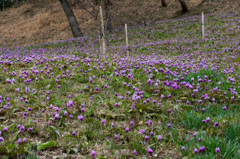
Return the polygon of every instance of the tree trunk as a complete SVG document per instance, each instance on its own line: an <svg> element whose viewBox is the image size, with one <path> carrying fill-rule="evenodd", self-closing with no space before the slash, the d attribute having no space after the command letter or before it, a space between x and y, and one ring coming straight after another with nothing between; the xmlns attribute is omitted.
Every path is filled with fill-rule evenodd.
<svg viewBox="0 0 240 159"><path fill-rule="evenodd" d="M74 37L82 37L83 35L82 31L80 29L77 21L71 8L69 4L68 0L59 0L59 2L60 2L63 9L66 15L69 22L70 28L71 26L72 33Z"/></svg>
<svg viewBox="0 0 240 159"><path fill-rule="evenodd" d="M111 30L112 28L111 19L111 15L110 15L112 4L111 0L104 0L105 11L106 21L106 30Z"/></svg>
<svg viewBox="0 0 240 159"><path fill-rule="evenodd" d="M162 7L166 7L167 5L165 0L161 0L162 6Z"/></svg>
<svg viewBox="0 0 240 159"><path fill-rule="evenodd" d="M179 1L181 4L182 9L183 13L189 12L188 11L188 9L186 4L184 0L179 0Z"/></svg>

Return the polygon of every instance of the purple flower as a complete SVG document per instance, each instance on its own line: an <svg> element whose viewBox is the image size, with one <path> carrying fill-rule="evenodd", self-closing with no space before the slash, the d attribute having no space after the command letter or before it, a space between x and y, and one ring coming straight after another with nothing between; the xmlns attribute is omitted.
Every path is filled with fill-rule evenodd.
<svg viewBox="0 0 240 159"><path fill-rule="evenodd" d="M103 123L101 124L103 124L107 123L106 122L105 118L104 120L103 118L101 122Z"/></svg>
<svg viewBox="0 0 240 159"><path fill-rule="evenodd" d="M137 153L136 149L132 152L134 154L132 155L137 155Z"/></svg>
<svg viewBox="0 0 240 159"><path fill-rule="evenodd" d="M127 126L125 129L125 132L129 132L129 128Z"/></svg>
<svg viewBox="0 0 240 159"><path fill-rule="evenodd" d="M114 127L115 126L113 122L111 125L111 127Z"/></svg>
<svg viewBox="0 0 240 159"><path fill-rule="evenodd" d="M0 142L4 141L4 138L2 137L0 137Z"/></svg>
<svg viewBox="0 0 240 159"><path fill-rule="evenodd" d="M35 89L33 89L32 92L34 93L38 90Z"/></svg>
<svg viewBox="0 0 240 159"><path fill-rule="evenodd" d="M140 134L144 134L145 132L145 130L144 129L140 129L139 132Z"/></svg>
<svg viewBox="0 0 240 159"><path fill-rule="evenodd" d="M82 108L81 111L82 112L84 113L85 112L85 108Z"/></svg>
<svg viewBox="0 0 240 159"><path fill-rule="evenodd" d="M149 137L146 135L144 139L147 141L149 140Z"/></svg>
<svg viewBox="0 0 240 159"><path fill-rule="evenodd" d="M194 132L193 135L193 137L196 137L196 132Z"/></svg>
<svg viewBox="0 0 240 159"><path fill-rule="evenodd" d="M19 146L20 145L22 144L22 141L20 137L17 142Z"/></svg>
<svg viewBox="0 0 240 159"><path fill-rule="evenodd" d="M153 150L150 148L148 148L148 154L151 155L153 154Z"/></svg>
<svg viewBox="0 0 240 159"><path fill-rule="evenodd" d="M183 152L184 150L185 152L185 147L184 146L181 148Z"/></svg>
<svg viewBox="0 0 240 159"><path fill-rule="evenodd" d="M68 112L66 111L64 111L64 115L67 116L68 114Z"/></svg>
<svg viewBox="0 0 240 159"><path fill-rule="evenodd" d="M215 150L216 153L220 153L220 148L218 146Z"/></svg>
<svg viewBox="0 0 240 159"><path fill-rule="evenodd" d="M71 100L69 100L67 104L67 107L69 107L73 106L73 101Z"/></svg>
<svg viewBox="0 0 240 159"><path fill-rule="evenodd" d="M116 133L114 137L116 138L114 139L118 139L118 135Z"/></svg>
<svg viewBox="0 0 240 159"><path fill-rule="evenodd" d="M158 141L161 141L162 140L162 136L160 134L157 138Z"/></svg>
<svg viewBox="0 0 240 159"><path fill-rule="evenodd" d="M21 127L20 123L19 125L18 123L17 128L20 129Z"/></svg>
<svg viewBox="0 0 240 159"><path fill-rule="evenodd" d="M198 149L195 148L193 152L196 153L198 153Z"/></svg>
<svg viewBox="0 0 240 159"><path fill-rule="evenodd" d="M215 121L214 126L218 126L219 124L220 123L216 122Z"/></svg>
<svg viewBox="0 0 240 159"><path fill-rule="evenodd" d="M148 120L148 121L144 123L147 125L151 125L152 124L152 120Z"/></svg>
<svg viewBox="0 0 240 159"><path fill-rule="evenodd" d="M26 91L25 89L26 93L30 93L30 91L29 87L26 87Z"/></svg>
<svg viewBox="0 0 240 159"><path fill-rule="evenodd" d="M134 125L134 122L132 121L131 120L130 125Z"/></svg>
<svg viewBox="0 0 240 159"><path fill-rule="evenodd" d="M152 130L150 134L152 137L154 134L154 132Z"/></svg>
<svg viewBox="0 0 240 159"><path fill-rule="evenodd" d="M204 146L199 148L199 152L205 151L206 149Z"/></svg>
<svg viewBox="0 0 240 159"><path fill-rule="evenodd" d="M168 122L167 127L170 128L171 126L170 122L169 124Z"/></svg>
<svg viewBox="0 0 240 159"><path fill-rule="evenodd" d="M23 143L26 143L27 141L27 139L25 138L23 138Z"/></svg>
<svg viewBox="0 0 240 159"><path fill-rule="evenodd" d="M8 127L6 127L2 130L6 132L7 130L8 132Z"/></svg>
<svg viewBox="0 0 240 159"><path fill-rule="evenodd" d="M208 122L210 122L210 118L208 116L206 120Z"/></svg>
<svg viewBox="0 0 240 159"><path fill-rule="evenodd" d="M20 101L23 101L25 99L22 97L20 97Z"/></svg>
<svg viewBox="0 0 240 159"><path fill-rule="evenodd" d="M78 120L81 121L83 121L84 118L81 114L79 117L78 115Z"/></svg>
<svg viewBox="0 0 240 159"><path fill-rule="evenodd" d="M55 110L57 112L60 110L59 107L56 107Z"/></svg>
<svg viewBox="0 0 240 159"><path fill-rule="evenodd" d="M75 130L74 132L73 130L72 135L75 136L76 134Z"/></svg>
<svg viewBox="0 0 240 159"><path fill-rule="evenodd" d="M228 108L225 106L221 109L226 110Z"/></svg>
<svg viewBox="0 0 240 159"><path fill-rule="evenodd" d="M96 156L96 152L93 150L92 149L91 156L94 157Z"/></svg>
<svg viewBox="0 0 240 159"><path fill-rule="evenodd" d="M54 119L57 120L59 119L59 114L55 114Z"/></svg>

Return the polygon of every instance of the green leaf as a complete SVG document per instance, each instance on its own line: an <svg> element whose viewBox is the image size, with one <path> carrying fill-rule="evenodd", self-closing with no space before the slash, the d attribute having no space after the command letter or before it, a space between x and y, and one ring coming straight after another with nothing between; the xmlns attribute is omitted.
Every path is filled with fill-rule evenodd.
<svg viewBox="0 0 240 159"><path fill-rule="evenodd" d="M16 140L17 136L19 135L21 131L19 130L13 134L13 136L10 141L12 141Z"/></svg>
<svg viewBox="0 0 240 159"><path fill-rule="evenodd" d="M85 113L87 117L88 116L91 115L89 116L94 115L94 112L91 108L89 111L88 109Z"/></svg>
<svg viewBox="0 0 240 159"><path fill-rule="evenodd" d="M5 156L4 155L2 159L9 159L10 157L6 155Z"/></svg>
<svg viewBox="0 0 240 159"><path fill-rule="evenodd" d="M11 144L8 144L8 149L12 149L15 148L15 145Z"/></svg>
<svg viewBox="0 0 240 159"><path fill-rule="evenodd" d="M45 149L49 147L56 147L57 145L58 144L54 141L49 141L45 143L40 143L37 148L37 151L40 151Z"/></svg>
<svg viewBox="0 0 240 159"><path fill-rule="evenodd" d="M149 98L150 96L151 95L147 93L143 95L146 97Z"/></svg>
<svg viewBox="0 0 240 159"><path fill-rule="evenodd" d="M30 120L29 118L28 125L32 125L33 124L33 120L31 119Z"/></svg>
<svg viewBox="0 0 240 159"><path fill-rule="evenodd" d="M50 126L50 130L51 128L53 132L54 130L54 132L57 136L61 137L60 132L56 127L52 126Z"/></svg>
<svg viewBox="0 0 240 159"><path fill-rule="evenodd" d="M135 87L140 85L141 83L139 81L138 83L134 84Z"/></svg>

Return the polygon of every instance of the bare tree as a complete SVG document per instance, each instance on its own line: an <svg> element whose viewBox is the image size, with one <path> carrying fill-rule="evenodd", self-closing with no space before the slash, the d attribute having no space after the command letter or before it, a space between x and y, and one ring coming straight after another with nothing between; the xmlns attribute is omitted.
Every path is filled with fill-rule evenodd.
<svg viewBox="0 0 240 159"><path fill-rule="evenodd" d="M93 17L96 24L97 29L99 37L100 53L100 58L103 58L104 54L103 49L105 46L103 43L103 39L104 41L105 43L105 39L103 38L107 38L104 35L104 33L101 28L104 28L104 23L103 25L100 21L101 18L99 16L100 9L98 9L101 3L101 0L74 0L78 5L81 9L83 9L87 12Z"/></svg>
<svg viewBox="0 0 240 159"><path fill-rule="evenodd" d="M167 5L165 0L161 0L162 6L162 7L166 7Z"/></svg>
<svg viewBox="0 0 240 159"><path fill-rule="evenodd" d="M79 5L78 6L82 9L83 9L89 13L96 21L97 19L98 13L98 9L99 7L102 3L102 1L104 6L105 12L105 25L106 30L108 30L112 29L111 16L112 5L112 0L74 0L75 3Z"/></svg>
<svg viewBox="0 0 240 159"><path fill-rule="evenodd" d="M63 9L66 15L69 22L70 28L71 26L72 33L74 37L82 37L83 35L83 34L79 27L78 23L72 10L68 1L69 0L59 0L59 2L60 2Z"/></svg>
<svg viewBox="0 0 240 159"><path fill-rule="evenodd" d="M188 9L186 4L184 0L179 0L180 3L182 8L183 13L189 12L188 11Z"/></svg>
<svg viewBox="0 0 240 159"><path fill-rule="evenodd" d="M111 30L112 29L111 18L111 12L112 4L111 0L104 0L105 11L106 23L106 30Z"/></svg>

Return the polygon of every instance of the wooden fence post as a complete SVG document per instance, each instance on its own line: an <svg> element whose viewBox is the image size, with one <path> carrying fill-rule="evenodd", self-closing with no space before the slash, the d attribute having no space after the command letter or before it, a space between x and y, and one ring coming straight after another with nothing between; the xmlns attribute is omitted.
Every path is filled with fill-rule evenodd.
<svg viewBox="0 0 240 159"><path fill-rule="evenodd" d="M104 29L104 24L103 17L102 8L100 5L100 12L101 26L101 34L102 48L103 58L105 58L106 50L105 36Z"/></svg>
<svg viewBox="0 0 240 159"><path fill-rule="evenodd" d="M127 58L129 61L129 48L128 41L128 37L127 24L125 24L125 28L126 42L127 54Z"/></svg>
<svg viewBox="0 0 240 159"><path fill-rule="evenodd" d="M205 34L204 21L204 13L202 11L202 40L205 41Z"/></svg>

